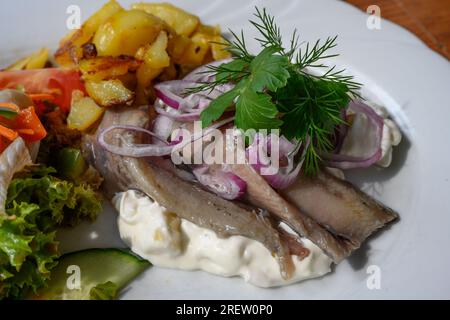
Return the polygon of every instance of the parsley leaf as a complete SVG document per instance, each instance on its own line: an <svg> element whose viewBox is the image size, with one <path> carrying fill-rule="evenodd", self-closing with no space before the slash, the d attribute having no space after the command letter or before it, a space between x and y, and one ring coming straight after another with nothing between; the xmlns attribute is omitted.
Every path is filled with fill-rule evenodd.
<svg viewBox="0 0 450 320"><path fill-rule="evenodd" d="M216 75L216 80L220 82L222 81L229 82L231 78L234 81L239 81L239 78L243 75L245 75L244 70L248 69L249 65L250 64L246 61L241 59L235 59L230 62L222 65Z"/></svg>
<svg viewBox="0 0 450 320"><path fill-rule="evenodd" d="M233 104L234 100L239 94L239 90L235 86L235 88L221 95L217 98L211 102L207 109L202 111L201 116L202 126L205 127L209 126L212 122L217 120L221 117L225 110Z"/></svg>
<svg viewBox="0 0 450 320"><path fill-rule="evenodd" d="M286 57L279 55L278 50L273 47L266 48L249 63L242 59L236 59L219 67L215 78L219 82L224 81L239 80L235 87L212 101L208 108L201 113L201 118L203 127L209 126L212 122L220 118L227 108L231 107L236 101L236 124L239 129L263 129L276 128L280 126L282 122L277 117L278 111L275 105L271 101L271 96L262 93L266 90L274 91L285 86L290 75L288 71L289 63Z"/></svg>
<svg viewBox="0 0 450 320"><path fill-rule="evenodd" d="M282 121L276 118L278 114L278 110L271 100L270 96L264 93L258 93L247 88L241 94L237 102L235 123L237 127L244 130L251 129L267 129L278 128L282 123Z"/></svg>
<svg viewBox="0 0 450 320"><path fill-rule="evenodd" d="M252 89L257 92L260 92L266 89L270 91L274 92L279 88L286 86L288 78L291 77L287 69L289 64L289 62L287 58L278 54L278 49L274 47L267 47L256 56L250 64L251 77L251 81L250 85Z"/></svg>

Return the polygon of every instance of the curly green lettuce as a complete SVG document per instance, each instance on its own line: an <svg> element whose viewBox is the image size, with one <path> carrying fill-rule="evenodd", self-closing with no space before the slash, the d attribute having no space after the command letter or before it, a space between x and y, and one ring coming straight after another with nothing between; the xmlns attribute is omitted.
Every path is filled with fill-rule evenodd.
<svg viewBox="0 0 450 320"><path fill-rule="evenodd" d="M0 215L0 299L17 299L22 297L30 290L35 291L44 286L49 278L51 270L56 266L59 257L58 244L55 240L56 229L62 226L74 226L84 219L93 220L102 211L101 200L96 192L87 184L76 184L55 177L56 169L39 165L30 167L16 175L9 185L5 209L6 215Z"/></svg>

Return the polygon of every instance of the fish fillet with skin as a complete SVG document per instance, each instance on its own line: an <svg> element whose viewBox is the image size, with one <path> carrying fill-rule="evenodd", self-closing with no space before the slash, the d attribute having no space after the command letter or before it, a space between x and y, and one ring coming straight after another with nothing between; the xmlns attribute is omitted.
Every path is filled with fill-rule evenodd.
<svg viewBox="0 0 450 320"><path fill-rule="evenodd" d="M175 174L158 166L149 159L118 156L107 151L98 144L95 136L87 136L83 144L84 154L103 176L106 194L111 197L117 192L132 189L138 189L180 217L201 226L212 230L221 236L239 235L259 241L271 251L278 259L283 277L288 278L292 273L294 268L287 245L281 241L280 235L267 218L262 216L257 210L221 198L203 189L199 185L183 180ZM120 108L107 110L98 131L114 125L131 125L143 127L148 121L148 114L141 109ZM137 135L118 131L110 135L114 137L110 141L117 144L123 143L117 134L121 134L124 142L143 143Z"/></svg>
<svg viewBox="0 0 450 320"><path fill-rule="evenodd" d="M286 223L302 236L311 240L323 250L337 263L350 255L369 235L389 222L397 218L397 214L390 209L382 205L349 183L330 174L324 169L315 178L310 178L300 175L294 184L284 190L276 191L248 164L232 165L232 171L247 183L247 199L253 204L268 211Z"/></svg>
<svg viewBox="0 0 450 320"><path fill-rule="evenodd" d="M307 238L313 242L327 254L332 258L335 263L338 263L349 255L355 247L346 239L343 239L334 235L327 230L310 217L306 215L282 197L268 184L264 178L260 175L248 164L230 165L232 171L247 183L247 191L246 196L248 201L254 205L267 210L273 215L287 224L296 232L300 235Z"/></svg>
<svg viewBox="0 0 450 320"><path fill-rule="evenodd" d="M301 211L325 227L334 234L338 235L347 239L355 245L359 247L362 242L375 231L399 216L394 211L378 202L352 185L352 184L333 175L324 168L314 177L310 177L300 174L296 181L285 189L280 191L281 195Z"/></svg>

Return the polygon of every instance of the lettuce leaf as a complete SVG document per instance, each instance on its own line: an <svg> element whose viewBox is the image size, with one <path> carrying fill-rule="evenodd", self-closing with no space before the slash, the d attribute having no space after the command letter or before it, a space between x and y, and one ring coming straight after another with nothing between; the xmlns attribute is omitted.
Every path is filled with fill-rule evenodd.
<svg viewBox="0 0 450 320"><path fill-rule="evenodd" d="M44 285L50 276L50 271L56 266L59 255L55 238L57 228L64 226L74 226L84 219L94 220L102 209L101 200L95 191L88 185L83 184L77 185L69 181L61 180L53 175L57 173L53 168L42 166L32 166L16 175L9 185L5 209L6 215L0 215L0 299L7 298L17 299L23 296L27 290L35 291Z"/></svg>

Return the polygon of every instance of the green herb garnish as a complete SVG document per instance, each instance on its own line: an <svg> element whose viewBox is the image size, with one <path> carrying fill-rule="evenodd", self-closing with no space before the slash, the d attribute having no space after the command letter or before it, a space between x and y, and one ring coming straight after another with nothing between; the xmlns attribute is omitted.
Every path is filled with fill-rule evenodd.
<svg viewBox="0 0 450 320"><path fill-rule="evenodd" d="M322 44L319 39L314 45L306 44L302 50L296 29L293 33L288 50L283 46L280 29L274 22L274 17L268 15L264 8L261 12L257 7L255 15L258 21L250 21L259 32L261 37L256 39L264 49L256 56L248 52L243 34L239 36L230 30L233 36L233 40L226 40L226 50L233 54L235 60L215 67L211 66L207 72L215 74L215 80L187 90L191 93L213 89L217 86L232 82L236 84L234 88L215 99L201 114L202 125L205 127L221 117L228 108L235 106L235 125L241 129L281 129L281 133L289 139L295 139L307 146L305 152L304 171L308 174L315 174L319 170L322 153L330 152L333 147L332 139L336 126L342 123L341 113L347 106L352 97L359 97L358 91L362 85L354 81L352 76L344 75L344 70L335 71L335 67L329 67L322 63L324 59L337 56L337 54L328 54L329 50L336 46L336 37L328 38ZM325 68L326 72L320 76L306 71L314 68Z"/></svg>

